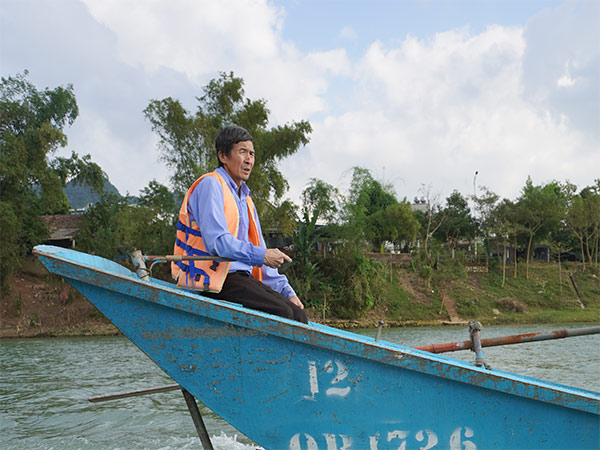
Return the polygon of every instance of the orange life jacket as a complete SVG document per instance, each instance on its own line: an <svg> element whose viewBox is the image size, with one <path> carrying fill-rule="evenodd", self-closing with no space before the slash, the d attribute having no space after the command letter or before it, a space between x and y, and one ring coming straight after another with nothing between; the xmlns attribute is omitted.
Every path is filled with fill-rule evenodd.
<svg viewBox="0 0 600 450"><path fill-rule="evenodd" d="M239 213L236 201L227 183L221 175L216 172L211 172L202 176L195 181L185 195L179 213L179 220L177 226L177 233L174 248L174 255L210 255L206 249L200 229L195 221L190 222L188 211L189 198L195 187L204 177L209 176L215 177L220 183L223 193L224 204L223 206L229 233L237 238L239 227ZM225 279L230 268L231 262L208 260L204 261L176 261L171 263L171 270L173 278L177 281L177 286L192 290L208 291L217 293L221 291ZM247 195L246 200L248 210L249 222L248 236L251 243L256 246L260 246L260 239L256 223L255 210L251 197ZM252 271L253 277L262 282L262 267L255 266Z"/></svg>

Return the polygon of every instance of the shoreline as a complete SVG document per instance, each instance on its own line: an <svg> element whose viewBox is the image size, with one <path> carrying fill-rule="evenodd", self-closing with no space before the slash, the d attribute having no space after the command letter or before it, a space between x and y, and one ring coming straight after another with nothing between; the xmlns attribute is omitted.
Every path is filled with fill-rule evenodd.
<svg viewBox="0 0 600 450"><path fill-rule="evenodd" d="M101 323L97 323L71 327L62 329L54 329L44 328L36 330L29 329L25 330L16 330L12 333L5 328L0 329L0 341L22 339L39 339L93 337L103 337L124 336L118 328L104 318L100 318ZM404 321L390 320L383 323L383 329L398 328L453 327L459 329L468 327L468 321L455 322L445 321ZM600 325L600 320L578 321L561 320L550 322L534 321L510 321L502 320L480 321L483 326L508 325L534 325L547 324L550 328L554 325L585 324ZM378 322L355 320L329 319L324 321L314 321L320 324L343 330L372 329L378 329Z"/></svg>

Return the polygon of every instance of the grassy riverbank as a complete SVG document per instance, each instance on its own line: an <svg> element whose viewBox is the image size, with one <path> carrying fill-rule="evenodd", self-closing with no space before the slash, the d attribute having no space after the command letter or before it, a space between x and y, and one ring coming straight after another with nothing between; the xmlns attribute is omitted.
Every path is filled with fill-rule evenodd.
<svg viewBox="0 0 600 450"><path fill-rule="evenodd" d="M581 322L600 323L600 279L597 274L576 263L563 265L560 271L557 263L532 263L527 279L524 266L518 268L516 277L510 267L503 282L502 268L493 267L487 272L470 273L460 266L450 275L427 287L425 281L408 266L390 268L383 298L363 317L357 320L338 320L327 317L327 313L312 311L315 320L342 328L363 327L376 327L380 319L387 326L419 326L463 324L469 321L477 320L485 324L551 323L570 323Z"/></svg>
<svg viewBox="0 0 600 450"><path fill-rule="evenodd" d="M409 266L390 266L382 296L364 316L350 320L331 317L325 307L310 308L309 313L312 320L341 328L374 328L382 319L386 326L418 326L448 324L461 324L475 319L485 324L600 322L600 280L597 274L572 262L560 271L556 263L535 263L530 268L528 280L522 267L514 278L512 270L507 273L503 286L501 269L497 267L486 273L469 273L459 266L451 275L427 285ZM11 281L11 290L0 299L0 338L59 336L106 335L118 334L118 330L97 311L88 301L61 279L44 273L34 259L27 261L26 269L17 273ZM578 295L569 274L577 287Z"/></svg>
<svg viewBox="0 0 600 450"><path fill-rule="evenodd" d="M502 269L494 266L486 273L469 273L462 268L427 291L423 281L408 269L400 269L395 273L399 281L390 283L389 303L390 307L389 317L404 320L435 320L446 321L450 319L461 321L478 320L485 323L543 323L600 321L600 281L597 274L582 268L580 264L571 264L559 270L558 263L535 263L530 266L529 278L526 277L524 266L519 268L515 277L510 267L503 282ZM569 275L570 272L578 292L577 293Z"/></svg>

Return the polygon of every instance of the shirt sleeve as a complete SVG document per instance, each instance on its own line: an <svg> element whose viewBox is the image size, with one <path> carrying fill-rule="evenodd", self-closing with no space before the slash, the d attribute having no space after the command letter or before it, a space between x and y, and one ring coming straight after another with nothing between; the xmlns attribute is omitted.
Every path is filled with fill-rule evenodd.
<svg viewBox="0 0 600 450"><path fill-rule="evenodd" d="M296 294L285 275L279 273L277 269L264 265L262 265L263 279L263 283L281 294L286 298L289 299L297 295ZM260 239L261 248L264 248L266 254L266 247L257 213L255 207L255 217L257 218L256 223ZM263 259L264 261L264 254Z"/></svg>
<svg viewBox="0 0 600 450"><path fill-rule="evenodd" d="M240 240L229 232L223 206L223 192L219 181L210 175L200 181L190 196L188 206L188 210L191 215L191 220L195 220L200 228L205 246L209 253L242 262L252 266L259 266L263 265L266 247L257 247L248 242Z"/></svg>
<svg viewBox="0 0 600 450"><path fill-rule="evenodd" d="M297 295L296 294L285 275L279 273L277 269L262 265L263 277L263 282L272 289L282 294L285 298L289 299Z"/></svg>

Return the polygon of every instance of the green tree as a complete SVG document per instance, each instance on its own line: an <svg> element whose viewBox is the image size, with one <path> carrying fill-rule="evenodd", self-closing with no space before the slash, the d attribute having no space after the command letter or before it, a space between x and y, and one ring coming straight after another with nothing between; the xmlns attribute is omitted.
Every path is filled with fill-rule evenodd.
<svg viewBox="0 0 600 450"><path fill-rule="evenodd" d="M344 224L346 239L357 242L365 241L369 244L369 248L374 251L383 251L383 245L386 241L391 242L397 242L414 237L418 225L410 209L410 205L405 200L400 204L396 198L390 185L385 185L374 179L368 170L360 167L354 167L349 194L345 202L342 217Z"/></svg>
<svg viewBox="0 0 600 450"><path fill-rule="evenodd" d="M140 192L138 203L140 206L153 207L165 213L176 213L176 205L173 193L165 186L153 179L149 183L147 187L143 188Z"/></svg>
<svg viewBox="0 0 600 450"><path fill-rule="evenodd" d="M393 243L395 248L400 248L403 243L414 241L420 226L411 209L410 205L405 199L401 202L397 202L375 212L367 218L367 228L365 235L372 244L373 248L381 251L385 242L389 242Z"/></svg>
<svg viewBox="0 0 600 450"><path fill-rule="evenodd" d="M534 240L536 239L540 240L545 238L549 233L557 227L564 214L566 205L566 199L560 185L556 182L552 182L545 185L535 186L529 176L516 205L517 211L517 221L522 228L526 231L527 237L526 270L526 278L529 278L529 266Z"/></svg>
<svg viewBox="0 0 600 450"><path fill-rule="evenodd" d="M102 190L102 171L87 155L81 158L74 152L70 158L53 157L54 152L68 143L64 128L73 123L79 113L72 85L50 89L38 90L28 79L28 71L13 77L2 78L0 85L0 210L1 216L0 239L3 243L0 253L0 281L4 287L13 267L18 265L22 256L47 237L47 231L41 220L40 214L68 213L68 203L62 189L70 179L87 183L98 190Z"/></svg>
<svg viewBox="0 0 600 450"><path fill-rule="evenodd" d="M573 235L568 228L565 221L563 220L554 232L549 233L547 240L552 252L555 252L557 256L558 269L559 273L559 285L560 291L562 294L562 254L567 251L571 250L573 247Z"/></svg>
<svg viewBox="0 0 600 450"><path fill-rule="evenodd" d="M122 243L118 242L115 236L116 221L116 217L124 211L127 207L127 203L126 198L121 197L113 193L106 193L101 196L99 201L89 207L87 211L83 216L81 229L76 237L76 248L81 251L112 259L117 258L120 254L134 249L124 249Z"/></svg>
<svg viewBox="0 0 600 450"><path fill-rule="evenodd" d="M446 200L446 206L442 213L446 218L437 230L435 235L443 242L449 242L455 249L457 243L461 240L474 239L477 230L477 226L475 221L471 215L471 212L467 201L458 191L454 190Z"/></svg>
<svg viewBox="0 0 600 450"><path fill-rule="evenodd" d="M493 242L493 230L495 223L494 212L498 204L500 197L483 185L480 189L481 195L477 196L473 195L473 199L478 218L478 226L479 232L483 237L487 250L485 253L486 263L486 267L488 264L488 257L490 253L489 248ZM504 239L503 246L503 268L505 271L506 254L506 242ZM500 229L500 235L503 236L504 232Z"/></svg>
<svg viewBox="0 0 600 450"><path fill-rule="evenodd" d="M255 165L248 184L252 192L264 228L275 227L280 221L275 213L290 213L289 205L280 208L283 196L288 188L287 181L277 168L280 160L295 153L303 145L307 144L312 130L310 125L306 120L280 126L268 128L269 111L264 100L252 100L245 98L242 79L234 76L233 73L222 73L219 78L211 81L204 89L204 95L197 98L198 104L195 114L188 112L179 101L169 97L161 100L152 100L144 111L145 117L150 121L153 131L158 134L160 157L171 171L171 185L176 192L185 192L197 177L214 169L218 166L214 145L217 133L225 125L234 123L245 128L253 135L256 152Z"/></svg>
<svg viewBox="0 0 600 450"><path fill-rule="evenodd" d="M269 204L269 208L263 208L263 213L260 217L261 222L264 232L270 228L273 228L281 232L284 237L292 237L296 229L296 217L297 207L291 200L287 199L279 202Z"/></svg>
<svg viewBox="0 0 600 450"><path fill-rule="evenodd" d="M589 265L598 266L598 253L600 229L600 178L596 185L588 186L581 190L579 194L575 194L576 186L567 183L564 189L567 199L567 211L565 217L565 222L569 228L576 237L579 243L583 267L585 268L586 260Z"/></svg>
<svg viewBox="0 0 600 450"><path fill-rule="evenodd" d="M320 179L311 178L308 183L307 187L302 191L302 209L309 217L314 218L315 222L319 220L326 223L331 223L335 221L339 210L340 195L338 189Z"/></svg>

